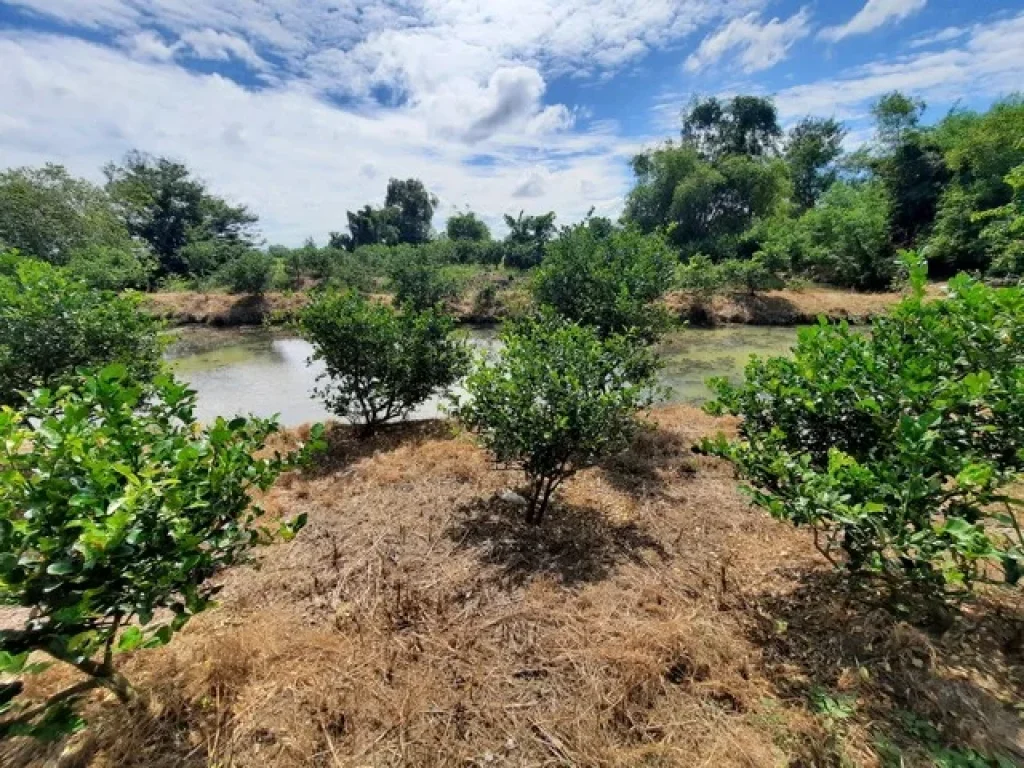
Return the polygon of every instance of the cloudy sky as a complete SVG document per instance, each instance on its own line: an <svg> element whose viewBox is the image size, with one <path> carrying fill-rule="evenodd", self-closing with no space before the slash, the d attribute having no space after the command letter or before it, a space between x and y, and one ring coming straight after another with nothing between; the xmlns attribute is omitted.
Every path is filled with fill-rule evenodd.
<svg viewBox="0 0 1024 768"><path fill-rule="evenodd" d="M933 119L956 104L978 109L1024 85L1024 4L1017 0L426 0L0 0L0 167L57 162L98 181L102 164L133 148L185 160L220 193L257 211L269 241L294 244L344 227L344 210L382 201L388 177L420 177L441 200L436 226L453 210L470 207L496 223L504 212L555 210L563 223L583 216L591 208L615 216L630 185L628 158L639 149L677 132L679 111L694 94L760 93L774 95L785 122L810 114L850 120L854 141L866 135L868 106L880 94L898 88L926 99Z"/></svg>

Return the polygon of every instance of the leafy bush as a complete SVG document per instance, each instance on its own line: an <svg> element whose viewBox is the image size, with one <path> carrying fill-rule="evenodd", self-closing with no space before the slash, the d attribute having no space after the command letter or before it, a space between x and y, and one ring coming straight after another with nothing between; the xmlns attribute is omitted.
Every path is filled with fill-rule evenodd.
<svg viewBox="0 0 1024 768"><path fill-rule="evenodd" d="M478 242L489 241L491 237L490 231L486 223L481 220L471 210L464 213L456 213L449 217L446 224L446 232L449 239L455 241L463 241Z"/></svg>
<svg viewBox="0 0 1024 768"><path fill-rule="evenodd" d="M104 290L119 291L127 289L145 290L156 272L157 264L152 257L138 249L91 246L74 252L67 266L69 273L93 288Z"/></svg>
<svg viewBox="0 0 1024 768"><path fill-rule="evenodd" d="M409 257L395 260L390 269L389 274L397 303L416 311L423 310L443 304L458 295L458 287L456 282L448 277L441 268L441 264L430 259L424 254L410 249Z"/></svg>
<svg viewBox="0 0 1024 768"><path fill-rule="evenodd" d="M602 337L633 331L644 339L653 340L667 325L667 315L656 303L670 287L677 256L659 235L644 235L632 230L617 231L602 237L586 224L564 229L559 237L548 245L547 255L534 281L534 296L539 305L550 307L566 319L596 328Z"/></svg>
<svg viewBox="0 0 1024 768"><path fill-rule="evenodd" d="M8 718L0 723L0 733L33 733L33 726L75 725L67 707L69 697L101 684L125 701L135 697L131 685L113 668L114 653L165 644L192 616L208 608L216 588L208 581L216 572L239 561L270 532L256 527L262 511L250 503L253 489L267 490L294 457L254 458L278 427L271 421L252 419L219 420L204 430L194 420L195 394L169 376L161 374L151 382L135 381L119 363L54 390L36 390L20 410L0 409L0 602L32 610L20 628L0 631L0 672L18 675L38 670L38 665L26 665L29 652L41 651L86 673L88 680L39 710L26 710L10 699L0 705ZM282 528L291 535L301 520Z"/></svg>
<svg viewBox="0 0 1024 768"><path fill-rule="evenodd" d="M761 291L774 290L784 287L784 282L778 274L778 266L772 262L769 256L764 253L759 253L754 258L745 260L728 260L716 266L720 272L723 285L736 290L740 290L752 296Z"/></svg>
<svg viewBox="0 0 1024 768"><path fill-rule="evenodd" d="M274 270L274 258L268 254L257 250L248 250L222 267L219 273L219 277L227 286L232 293L261 295L269 288Z"/></svg>
<svg viewBox="0 0 1024 768"><path fill-rule="evenodd" d="M324 362L326 370L319 378L323 385L316 391L331 411L342 417L364 425L366 435L372 434L382 423L405 417L428 398L451 387L467 371L469 354L464 343L453 337L453 320L434 308L416 312L408 307L400 311L371 302L352 291L343 293L325 292L304 309L300 317L301 329L314 348L313 360Z"/></svg>
<svg viewBox="0 0 1024 768"><path fill-rule="evenodd" d="M96 367L116 361L125 362L140 379L151 375L159 368L162 348L159 338L160 323L139 309L140 298L94 290L70 278L59 269L35 260L21 260L10 266L7 274L0 274L0 403L14 404L20 400L19 392L27 391L38 385L55 386L80 367Z"/></svg>
<svg viewBox="0 0 1024 768"><path fill-rule="evenodd" d="M554 490L575 472L625 448L635 430L635 412L652 404L655 394L653 379L657 366L653 352L635 338L618 336L602 340L595 330L550 316L509 323L502 331L503 348L494 362L482 357L466 382L469 399L455 410L462 424L477 434L483 446L493 454L497 462L523 469L529 484L528 523L540 524Z"/></svg>
<svg viewBox="0 0 1024 768"><path fill-rule="evenodd" d="M792 359L752 360L741 387L714 381L717 399L708 410L742 416L741 441L730 443L721 438L704 447L735 462L740 473L752 483L754 500L777 517L812 528L820 551L855 574L878 574L915 583L931 594L943 588L969 588L987 561L1001 562L1008 582L1016 582L1024 562L1024 543L1012 508L1023 504L1006 496L1005 486L1021 478L1024 460L1024 296L1019 289L991 289L961 276L950 283L950 299L924 302L922 269L914 268L915 293L888 316L874 320L870 335L824 324L802 331Z"/></svg>
<svg viewBox="0 0 1024 768"><path fill-rule="evenodd" d="M1014 198L1012 202L1004 206L979 214L976 218L986 223L981 233L981 238L988 248L992 259L989 274L998 277L1024 277L1024 165L1019 165L1006 178L1007 183L1014 189Z"/></svg>

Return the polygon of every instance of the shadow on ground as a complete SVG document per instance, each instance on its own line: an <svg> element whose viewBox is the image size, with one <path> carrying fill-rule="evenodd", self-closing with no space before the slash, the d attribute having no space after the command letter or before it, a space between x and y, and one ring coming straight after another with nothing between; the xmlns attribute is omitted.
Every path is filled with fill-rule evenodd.
<svg viewBox="0 0 1024 768"><path fill-rule="evenodd" d="M881 746L898 765L926 765L936 751L949 746L1005 756L1015 765L1024 762L1024 722L1016 708L1024 698L1024 618L1014 595L989 593L957 610L928 616L918 610L906 615L891 600L863 592L851 593L842 575L829 571L794 572L798 588L784 594L764 594L754 598L749 637L763 648L766 671L783 698L811 701L848 701L856 716L868 718ZM907 621L907 616L926 616L926 624Z"/></svg>
<svg viewBox="0 0 1024 768"><path fill-rule="evenodd" d="M667 487L678 482L680 478L691 478L697 472L690 443L678 433L649 424L639 431L628 450L605 461L601 466L604 477L615 489L639 499L661 496Z"/></svg>
<svg viewBox="0 0 1024 768"><path fill-rule="evenodd" d="M387 453L405 445L416 445L430 440L451 438L454 425L447 421L432 419L382 425L374 436L363 437L360 427L334 422L328 424L326 433L327 449L313 459L312 464L303 471L307 477L323 477L342 470L363 459L381 453ZM299 436L307 439L307 433Z"/></svg>
<svg viewBox="0 0 1024 768"><path fill-rule="evenodd" d="M609 577L617 566L627 561L644 562L648 552L663 560L668 560L668 554L657 539L635 522L619 523L608 520L600 511L588 508L553 503L541 525L530 525L524 521L524 508L497 499L475 501L456 510L456 520L447 532L457 545L475 550L484 563L499 567L499 581L506 586L519 586L538 576L552 576L565 586L601 581Z"/></svg>

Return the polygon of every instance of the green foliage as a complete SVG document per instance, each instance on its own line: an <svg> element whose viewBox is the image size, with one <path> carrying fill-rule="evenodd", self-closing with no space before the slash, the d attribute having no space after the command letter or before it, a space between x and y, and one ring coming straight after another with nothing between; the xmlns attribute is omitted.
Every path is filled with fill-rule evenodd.
<svg viewBox="0 0 1024 768"><path fill-rule="evenodd" d="M806 212L799 223L807 252L793 254L793 259L819 280L838 286L868 290L889 288L897 271L895 253L890 241L890 200L884 186L877 182L851 183L842 182L832 186L816 207Z"/></svg>
<svg viewBox="0 0 1024 768"><path fill-rule="evenodd" d="M992 256L990 274L1000 277L1024 277L1024 164L1017 166L1006 178L1006 182L1014 189L1014 198L1011 203L976 215L985 224L980 235Z"/></svg>
<svg viewBox="0 0 1024 768"><path fill-rule="evenodd" d="M399 305L407 306L416 311L443 305L458 294L458 284L441 270L442 265L430 258L430 254L418 249L404 253L404 257L394 259L389 270L389 274L396 301Z"/></svg>
<svg viewBox="0 0 1024 768"><path fill-rule="evenodd" d="M794 202L802 209L811 208L836 180L838 173L836 162L842 153L842 143L847 131L834 119L807 118L800 121L790 130L785 149L785 158L792 178Z"/></svg>
<svg viewBox="0 0 1024 768"><path fill-rule="evenodd" d="M104 191L87 181L72 177L63 166L49 164L39 169L27 168L13 169L0 173L0 246L18 249L21 253L59 265L66 264L76 252L98 249L115 249L130 251L134 245L111 200Z"/></svg>
<svg viewBox="0 0 1024 768"><path fill-rule="evenodd" d="M228 287L232 293L261 295L269 288L273 274L274 260L269 254L253 249L249 249L233 260L224 265L219 272L219 277Z"/></svg>
<svg viewBox="0 0 1024 768"><path fill-rule="evenodd" d="M491 240L491 233L485 222L481 220L471 211L454 214L447 220L446 232L449 239L457 241L462 240L479 242Z"/></svg>
<svg viewBox="0 0 1024 768"><path fill-rule="evenodd" d="M778 121L777 109L771 100L763 97L740 95L724 102L714 97L695 100L683 116L682 134L684 143L694 148L707 160L714 161L726 155L762 156L775 153L782 133Z"/></svg>
<svg viewBox="0 0 1024 768"><path fill-rule="evenodd" d="M138 152L130 152L119 165L112 163L103 168L107 178L107 192L120 208L129 233L147 243L158 260L163 274L194 274L201 268L201 274L209 274L231 258L222 254L221 248L241 246L244 250L253 244L252 228L258 218L243 206L233 206L209 192L205 184L194 177L185 165L162 157L155 158ZM186 245L204 243L205 247L196 252L183 253Z"/></svg>
<svg viewBox="0 0 1024 768"><path fill-rule="evenodd" d="M898 147L908 135L916 129L925 110L926 106L923 101L909 97L898 91L893 91L881 97L872 107L871 111L876 121L877 138L881 144L890 148Z"/></svg>
<svg viewBox="0 0 1024 768"><path fill-rule="evenodd" d="M986 562L1000 562L1010 583L1020 578L1024 544L1012 507L1023 503L1007 498L1004 488L1022 476L1024 457L1024 297L1020 289L991 289L961 276L952 281L948 300L924 302L922 270L913 268L914 294L886 317L875 320L868 335L824 323L802 331L792 359L752 360L742 386L714 381L717 398L710 412L742 415L741 440L731 443L721 438L705 447L735 462L740 473L752 483L754 500L779 518L811 527L822 552L854 573L873 573L910 581L931 594L944 589L968 589Z"/></svg>
<svg viewBox="0 0 1024 768"><path fill-rule="evenodd" d="M149 286L157 267L153 258L138 246L127 248L95 245L76 250L67 265L69 274L93 288L102 290L119 291L127 289L144 290Z"/></svg>
<svg viewBox="0 0 1024 768"><path fill-rule="evenodd" d="M139 297L118 295L92 289L70 278L59 269L35 260L22 260L9 266L8 274L0 274L0 403L14 404L21 400L20 392L27 392L37 385L56 386L81 367L94 367L117 361L126 362L139 377L150 375L159 368L162 346L158 338L159 322L139 310Z"/></svg>
<svg viewBox="0 0 1024 768"><path fill-rule="evenodd" d="M317 297L300 315L301 331L314 347L313 359L326 365L317 393L331 411L342 417L364 425L366 434L371 434L383 423L405 417L431 396L446 390L465 374L470 356L464 343L453 336L453 320L434 308L418 312L408 308L399 311L370 301L353 292L327 292Z"/></svg>
<svg viewBox="0 0 1024 768"><path fill-rule="evenodd" d="M505 251L504 262L506 266L518 269L527 269L537 266L543 260L545 244L553 237L555 230L555 213L551 212L541 215L527 216L521 211L516 219L506 214L504 218L509 231L505 241Z"/></svg>
<svg viewBox="0 0 1024 768"><path fill-rule="evenodd" d="M663 309L655 304L671 285L676 256L660 235L643 235L634 230L617 231L602 237L601 232L584 223L566 229L548 245L546 256L535 278L533 289L536 303L549 307L566 319L594 327L601 337L630 332L652 341L667 326L667 317Z"/></svg>
<svg viewBox="0 0 1024 768"><path fill-rule="evenodd" d="M653 378L657 363L653 352L637 339L620 336L602 340L594 329L569 323L550 316L509 323L501 332L504 346L494 361L482 356L466 382L469 399L456 409L458 417L500 464L521 468L530 484L527 522L540 523L554 490L575 472L627 447L636 427L635 413L654 402Z"/></svg>
<svg viewBox="0 0 1024 768"><path fill-rule="evenodd" d="M330 248L354 250L363 246L372 245L422 244L429 241L434 210L438 202L437 198L429 193L419 179L400 180L392 178L388 184L384 207L378 208L368 205L356 212L347 211L349 234L334 232L330 233Z"/></svg>
<svg viewBox="0 0 1024 768"><path fill-rule="evenodd" d="M166 374L146 383L133 379L123 365L113 365L58 388L34 391L19 411L4 407L0 416L0 602L32 610L20 628L0 631L0 672L26 674L39 670L24 666L29 651L42 651L75 667L125 700L132 696L131 686L112 669L113 653L165 644L191 617L209 607L216 588L208 580L220 570L243 560L247 552L270 533L256 526L262 511L250 503L252 490L267 490L291 459L254 457L277 428L274 422L255 419L217 420L205 430L194 421L195 394ZM15 702L8 702L2 730L20 732L30 727ZM281 529L292 536L301 520Z"/></svg>

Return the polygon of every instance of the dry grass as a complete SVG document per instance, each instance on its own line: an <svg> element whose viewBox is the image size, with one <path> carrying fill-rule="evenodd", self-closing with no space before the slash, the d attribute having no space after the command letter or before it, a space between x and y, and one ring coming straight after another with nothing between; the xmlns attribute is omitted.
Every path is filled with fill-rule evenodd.
<svg viewBox="0 0 1024 768"><path fill-rule="evenodd" d="M805 535L747 507L726 464L691 453L696 438L732 425L683 406L656 412L656 426L642 435L630 452L571 480L542 529L530 528L496 494L518 482L518 476L493 471L484 454L442 422L397 428L368 443L356 442L344 428L332 429L330 455L311 473L285 476L265 501L273 513L309 512L309 524L294 542L266 549L259 566L225 573L220 607L198 618L165 649L135 653L122 660L124 671L152 694L151 708L133 714L98 696L89 707L90 730L72 740L62 765L118 766L789 766L878 765L872 740L881 735L900 741L911 712L942 727L946 735L979 747L1021 748L1021 721L1012 708L1024 691L1020 600L983 595L941 636L850 601L815 555ZM819 689L854 700L854 714L840 723L816 713L808 700ZM4 766L40 765L60 752L17 742L0 754ZM68 682L60 672L38 691Z"/></svg>
<svg viewBox="0 0 1024 768"><path fill-rule="evenodd" d="M269 293L259 296L196 292L167 292L146 294L144 306L153 314L174 325L203 324L218 326L260 325L273 316L291 316L304 306L307 300L306 294L300 293L289 294Z"/></svg>

